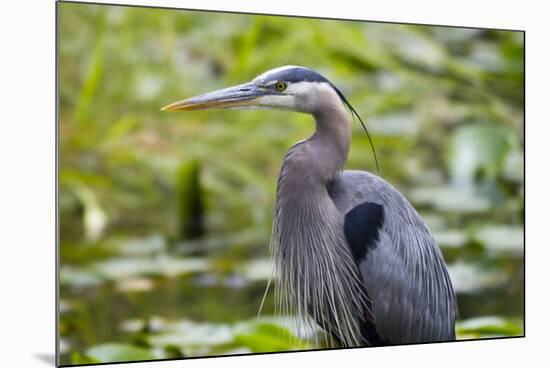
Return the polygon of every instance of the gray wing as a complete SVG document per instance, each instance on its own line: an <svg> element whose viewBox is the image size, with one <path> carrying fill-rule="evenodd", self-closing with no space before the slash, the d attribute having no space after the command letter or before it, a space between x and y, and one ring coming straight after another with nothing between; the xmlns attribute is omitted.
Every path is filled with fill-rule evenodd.
<svg viewBox="0 0 550 368"><path fill-rule="evenodd" d="M392 344L455 340L456 300L442 254L426 226L412 206L399 192L382 179L370 173L354 171L346 171L336 179L329 190L338 208L345 214L344 231L347 240L358 267L371 303L371 307L374 317L374 328L382 341Z"/></svg>

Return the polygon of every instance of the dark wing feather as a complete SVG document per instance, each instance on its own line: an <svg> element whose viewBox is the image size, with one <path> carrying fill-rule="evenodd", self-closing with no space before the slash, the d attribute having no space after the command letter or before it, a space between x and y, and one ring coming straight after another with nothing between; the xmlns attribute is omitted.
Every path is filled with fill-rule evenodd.
<svg viewBox="0 0 550 368"><path fill-rule="evenodd" d="M442 255L427 228L410 204L406 201L390 208L381 203L365 202L351 209L345 216L344 231L349 246L360 272L367 293L371 301L371 309L374 316L374 329L379 340L392 344L455 340L455 297Z"/></svg>

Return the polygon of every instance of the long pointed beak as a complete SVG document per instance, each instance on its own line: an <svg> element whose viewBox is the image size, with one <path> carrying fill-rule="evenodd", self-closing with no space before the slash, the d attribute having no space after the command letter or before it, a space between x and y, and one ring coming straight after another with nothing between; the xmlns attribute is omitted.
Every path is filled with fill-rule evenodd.
<svg viewBox="0 0 550 368"><path fill-rule="evenodd" d="M160 110L167 111L187 111L209 109L215 109L234 108L251 106L255 106L258 98L266 94L265 90L253 83L247 83L227 88L203 94L180 101L165 106Z"/></svg>

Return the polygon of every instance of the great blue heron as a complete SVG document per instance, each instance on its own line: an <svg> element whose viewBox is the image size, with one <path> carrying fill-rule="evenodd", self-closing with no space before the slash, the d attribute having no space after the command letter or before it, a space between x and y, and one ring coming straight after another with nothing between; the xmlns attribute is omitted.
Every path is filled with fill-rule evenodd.
<svg viewBox="0 0 550 368"><path fill-rule="evenodd" d="M316 130L311 137L292 146L284 158L277 184L273 238L275 263L279 280L276 292L279 307L302 318L308 315L343 346L382 345L455 340L456 303L453 289L442 254L426 225L406 198L382 178L369 172L348 170L342 171L349 151L351 130L346 106L359 117L342 92L323 76L311 69L295 66L284 66L265 72L250 82L204 94L171 104L162 109L171 111L231 108L267 108L288 110L310 114L315 118Z"/></svg>

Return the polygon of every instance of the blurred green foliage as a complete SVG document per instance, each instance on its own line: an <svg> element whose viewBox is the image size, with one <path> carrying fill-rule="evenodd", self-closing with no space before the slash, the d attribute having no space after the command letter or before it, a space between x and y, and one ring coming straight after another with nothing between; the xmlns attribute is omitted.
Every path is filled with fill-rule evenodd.
<svg viewBox="0 0 550 368"><path fill-rule="evenodd" d="M280 111L209 111L180 114L161 112L160 107L176 100L249 80L269 68L290 64L307 66L324 74L343 91L368 124L379 158L380 174L402 191L422 214L444 252L458 296L461 319L456 328L461 338L519 335L523 334L523 126L524 41L522 32L262 16L59 3L60 122L61 334L62 363L73 363L284 350L313 347L312 335L296 337L291 325L280 319L265 322L252 320L257 313L271 268L268 253L276 179L285 152L293 143L310 135L314 128L310 116ZM347 168L376 171L368 140L356 122ZM262 315L273 315L272 295L269 291Z"/></svg>

